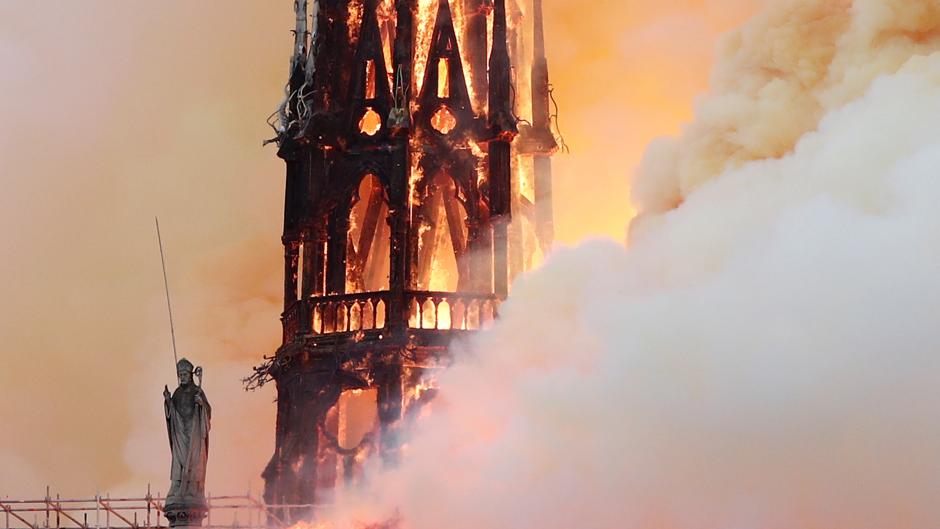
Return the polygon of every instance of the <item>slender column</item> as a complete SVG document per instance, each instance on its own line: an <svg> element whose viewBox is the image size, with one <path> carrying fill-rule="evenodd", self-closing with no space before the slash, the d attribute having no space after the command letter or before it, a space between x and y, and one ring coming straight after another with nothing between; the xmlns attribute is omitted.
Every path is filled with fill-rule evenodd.
<svg viewBox="0 0 940 529"><path fill-rule="evenodd" d="M515 217L509 222L508 235L509 269L510 285L520 273L525 272L525 251L523 222L521 217ZM521 199L521 188L520 177L522 177L519 165L521 161L511 150L510 161L510 198L511 210L515 212L521 211L522 206Z"/></svg>
<svg viewBox="0 0 940 529"><path fill-rule="evenodd" d="M542 0L534 0L533 8L534 30L534 53L532 71L532 96L533 136L538 140L534 156L535 186L535 220L537 237L543 253L550 249L554 236L554 217L552 199L552 166L550 157L558 147L551 130L549 75L545 47Z"/></svg>
<svg viewBox="0 0 940 529"><path fill-rule="evenodd" d="M298 271L300 244L295 240L288 240L284 242L285 254L285 270L284 293L284 309L287 310L297 301L298 283Z"/></svg>
<svg viewBox="0 0 940 529"><path fill-rule="evenodd" d="M390 210L389 219L391 237L390 254L389 283L391 298L389 304L386 308L386 318L388 326L394 328L406 325L404 292L409 282L410 272L408 255L409 235L409 229L407 215L407 208L399 206Z"/></svg>
<svg viewBox="0 0 940 529"><path fill-rule="evenodd" d="M277 380L277 407L275 451L271 459L262 474L265 484L263 496L266 504L271 505L283 505L295 503L292 491L296 490L295 475L290 464L290 439L293 415L293 392L290 384ZM283 519L289 516L289 512L282 510L274 513Z"/></svg>
<svg viewBox="0 0 940 529"><path fill-rule="evenodd" d="M308 0L294 0L295 17L294 44L294 51L292 55L290 68L289 93L288 110L292 126L290 132L295 134L298 125L297 118L299 113L298 104L299 99L297 95L306 78L305 70L307 59L307 22Z"/></svg>
<svg viewBox="0 0 940 529"><path fill-rule="evenodd" d="M409 257L411 251L409 215L410 179L412 162L408 131L411 125L410 110L414 47L414 24L416 5L414 0L395 0L397 21L396 26L396 37L393 50L393 99L403 114L398 124L402 127L395 136L389 202L389 214L388 219L390 230L389 261L389 287L391 295L386 311L386 323L389 328L400 329L407 325L404 291L411 285L411 261Z"/></svg>
<svg viewBox="0 0 940 529"><path fill-rule="evenodd" d="M547 253L551 248L554 238L554 222L552 190L552 164L550 156L544 155L536 155L534 159L535 168L535 204L536 234L543 253Z"/></svg>
<svg viewBox="0 0 940 529"><path fill-rule="evenodd" d="M399 424L402 414L403 393L402 388L402 369L400 365L393 365L385 368L381 378L378 382L378 391L377 400L380 429L379 450L384 464L391 465L397 462L399 454L400 440L398 434Z"/></svg>
<svg viewBox="0 0 940 529"><path fill-rule="evenodd" d="M415 0L395 0L397 22L396 29L396 37L393 51L394 85L395 89L401 88L410 89L412 73L412 64L414 52L414 34ZM401 71L401 75L397 74Z"/></svg>
<svg viewBox="0 0 940 529"><path fill-rule="evenodd" d="M510 153L510 146L508 142L502 141L494 141L489 144L489 154L491 185L491 205L505 199L505 203L501 208L504 212L493 216L491 222L493 229L493 247L494 293L501 298L508 297L509 253L508 235L511 218L508 188ZM501 179L505 179L507 185L501 186L496 183Z"/></svg>
<svg viewBox="0 0 940 529"><path fill-rule="evenodd" d="M289 309L297 299L299 275L298 269L302 219L304 215L305 203L302 196L306 190L305 170L306 164L296 159L287 159L286 166L285 205L282 241L285 249L284 309Z"/></svg>
<svg viewBox="0 0 940 529"><path fill-rule="evenodd" d="M330 214L328 230L329 234L327 255L326 288L327 294L344 294L346 287L346 270L349 215L348 207L336 207Z"/></svg>
<svg viewBox="0 0 940 529"><path fill-rule="evenodd" d="M307 299L313 295L315 291L315 270L317 259L317 249L318 245L316 241L307 239L303 244L302 277L300 284L301 292L301 299Z"/></svg>
<svg viewBox="0 0 940 529"><path fill-rule="evenodd" d="M335 488L337 480L337 468L338 460L337 453L329 447L328 437L336 439L338 435L339 419L338 409L329 410L336 402L335 400L324 408L324 420L312 430L314 436L319 438L319 450L313 460L318 467L318 471L315 488L321 491L331 491ZM312 495L310 499L315 499Z"/></svg>
<svg viewBox="0 0 940 529"><path fill-rule="evenodd" d="M489 64L489 109L488 124L492 138L489 144L489 177L490 207L493 229L494 257L494 293L503 299L508 295L508 225L511 219L511 143L517 133L516 121L511 108L511 88L510 63L507 45L507 28L505 0L494 0L493 43Z"/></svg>
<svg viewBox="0 0 940 529"><path fill-rule="evenodd" d="M534 41L533 59L531 71L532 85L532 103L533 127L540 131L549 130L550 124L549 97L549 77L547 59L545 49L543 19L542 0L534 0L533 7Z"/></svg>
<svg viewBox="0 0 940 529"><path fill-rule="evenodd" d="M306 299L312 296L323 294L324 286L323 281L324 277L325 255L325 241L313 233L303 245L303 275L301 285L301 290L302 298Z"/></svg>
<svg viewBox="0 0 940 529"><path fill-rule="evenodd" d="M291 459L292 467L296 469L296 495L294 499L294 504L304 504L316 502L316 492L319 480L317 458L320 448L319 438L315 433L317 429L317 422L322 404L318 401L316 392L304 387L304 382L302 378L298 380L297 391L300 401L294 403L295 409L294 421L291 426L292 434L296 438L291 440L295 451ZM291 516L292 522L310 518L313 513L309 508L292 509Z"/></svg>
<svg viewBox="0 0 940 529"><path fill-rule="evenodd" d="M306 149L301 158L306 165L303 175L304 188L298 190L303 210L301 225L304 239L304 275L302 283L302 292L305 297L324 294L324 281L328 217L322 212L324 196L328 192L330 166L335 163L325 150L316 145Z"/></svg>

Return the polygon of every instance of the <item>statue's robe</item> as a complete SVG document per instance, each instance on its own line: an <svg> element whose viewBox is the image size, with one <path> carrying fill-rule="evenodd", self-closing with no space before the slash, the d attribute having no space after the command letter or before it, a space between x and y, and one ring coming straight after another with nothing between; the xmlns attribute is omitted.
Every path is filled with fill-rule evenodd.
<svg viewBox="0 0 940 529"><path fill-rule="evenodd" d="M191 383L178 386L171 398L165 401L165 412L172 454L171 471L171 488L167 495L167 501L202 501L204 497L206 468L208 453L208 435L210 426L211 408L202 389ZM203 406L195 402L196 394L202 396Z"/></svg>

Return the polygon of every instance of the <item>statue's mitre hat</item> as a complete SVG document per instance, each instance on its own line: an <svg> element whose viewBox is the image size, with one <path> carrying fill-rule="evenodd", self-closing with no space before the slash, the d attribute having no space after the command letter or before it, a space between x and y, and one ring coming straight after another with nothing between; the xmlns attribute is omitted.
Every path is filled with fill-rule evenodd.
<svg viewBox="0 0 940 529"><path fill-rule="evenodd" d="M178 361L176 365L178 370L185 369L192 372L194 368L194 366L187 358L183 358Z"/></svg>

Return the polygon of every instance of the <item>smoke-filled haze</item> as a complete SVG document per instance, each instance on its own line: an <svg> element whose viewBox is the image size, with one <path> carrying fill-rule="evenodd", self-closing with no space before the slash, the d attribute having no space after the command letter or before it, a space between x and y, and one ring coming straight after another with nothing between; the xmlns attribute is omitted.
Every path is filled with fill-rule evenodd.
<svg viewBox="0 0 940 529"><path fill-rule="evenodd" d="M97 490L141 493L148 481L164 491L168 459L160 399L163 384L172 384L174 377L152 217L161 216L181 351L207 368L205 384L214 409L209 489L219 494L260 488L259 473L271 452L273 437L273 393L243 394L238 379L278 344L281 268L279 241L284 168L272 149L259 146L271 134L264 121L282 95L291 45L292 3L242 0L134 2L107 0L56 3L8 0L0 3L0 246L4 249L0 267L0 349L5 366L0 371L0 495L42 496L45 484L67 496L90 496ZM573 153L556 158L556 229L560 240L568 244L596 234L622 239L630 216L628 177L651 138L675 132L692 114L692 98L705 89L717 37L749 16L762 2L751 0L604 1L584 3L545 0L551 73L561 111L561 127Z"/></svg>
<svg viewBox="0 0 940 529"><path fill-rule="evenodd" d="M648 152L634 190L642 214L632 226L629 247L600 241L554 252L544 267L518 282L495 328L464 347L461 364L440 375L441 393L411 439L403 466L378 472L359 495L344 495L333 516L339 528L396 513L409 529L497 527L639 529L923 528L940 526L940 384L940 339L935 322L940 310L940 214L935 204L940 197L940 9L934 1L871 1L790 0L777 2L724 41L709 94L699 103L695 120L677 139L657 141Z"/></svg>
<svg viewBox="0 0 940 529"><path fill-rule="evenodd" d="M552 72L571 155L556 158L556 198L560 239L570 244L595 234L615 239L559 249L540 270L519 280L497 326L459 351L465 361L440 376L441 394L419 423L402 467L372 474L370 489L344 496L336 520L382 518L397 508L407 528L923 528L940 526L940 9L933 0L777 0L724 39L706 88L717 35L751 17L760 2L547 2ZM209 489L241 492L271 453L271 393L241 394L237 380L278 338L282 169L271 150L258 147L287 68L290 3L90 2L41 11L34 4L9 2L0 7L0 200L5 250L0 494L39 494L47 482L67 494L90 494L95 488L137 490L165 479L166 448L158 394L172 376L150 216L162 215L183 350L207 366L207 389L215 411ZM628 249L621 241L634 207L644 215L632 224Z"/></svg>

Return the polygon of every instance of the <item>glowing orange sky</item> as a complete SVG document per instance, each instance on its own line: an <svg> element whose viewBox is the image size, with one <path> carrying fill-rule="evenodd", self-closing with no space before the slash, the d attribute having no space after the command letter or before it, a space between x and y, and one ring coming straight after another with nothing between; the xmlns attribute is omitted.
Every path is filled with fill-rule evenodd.
<svg viewBox="0 0 940 529"><path fill-rule="evenodd" d="M181 347L207 366L207 381L226 375L230 389L261 355L272 352L279 336L280 230L284 170L273 149L260 146L271 134L264 122L280 98L290 51L291 3L247 0L134 2L98 0L50 5L29 0L8 0L0 6L0 196L2 299L0 334L5 369L0 370L0 402L4 407L0 456L0 494L38 493L45 482L66 493L85 494L119 485L141 473L124 462L128 438L140 430L138 409L159 404L160 384L171 382L172 372L154 373L170 359L152 217L160 214L168 247ZM717 36L747 17L761 2L754 0L545 2L550 68L560 109L561 127L572 153L555 157L556 229L559 240L568 244L596 234L622 239L630 216L628 178L649 140L675 131L691 117L693 97L704 90ZM267 457L273 428L263 421L253 423L237 441L238 449L260 447L247 457L250 474L257 475ZM248 396L261 413L273 412L269 394ZM221 414L218 428L231 433L240 425ZM36 439L57 439L55 450L45 450ZM162 425L156 423L152 432L162 438Z"/></svg>

